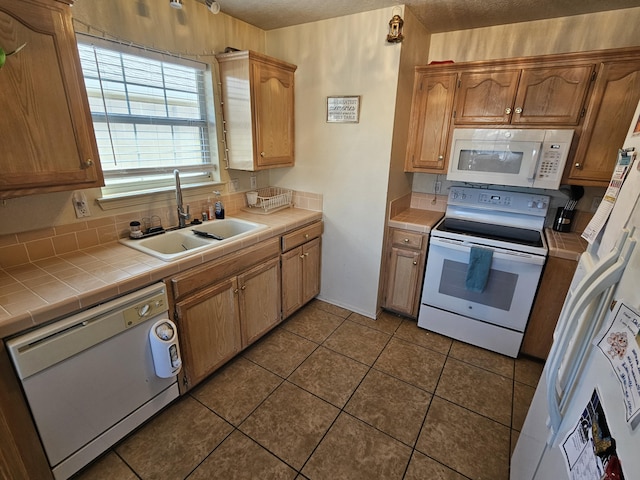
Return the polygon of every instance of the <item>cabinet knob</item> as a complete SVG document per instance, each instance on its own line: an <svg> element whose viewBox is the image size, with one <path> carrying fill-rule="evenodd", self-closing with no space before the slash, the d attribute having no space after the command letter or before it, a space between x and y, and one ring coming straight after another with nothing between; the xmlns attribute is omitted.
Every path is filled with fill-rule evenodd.
<svg viewBox="0 0 640 480"><path fill-rule="evenodd" d="M94 163L92 159L87 159L85 163L85 166L88 167L92 167Z"/></svg>
<svg viewBox="0 0 640 480"><path fill-rule="evenodd" d="M305 234L305 239L308 239L309 238L309 234Z"/></svg>
<svg viewBox="0 0 640 480"><path fill-rule="evenodd" d="M505 114L511 114L512 110L510 107L507 107L505 110Z"/></svg>
<svg viewBox="0 0 640 480"><path fill-rule="evenodd" d="M520 114L522 113L523 109L521 107L517 107L515 110L515 113Z"/></svg>
<svg viewBox="0 0 640 480"><path fill-rule="evenodd" d="M304 253L303 255L302 253L299 257L299 258L304 259L305 257Z"/></svg>
<svg viewBox="0 0 640 480"><path fill-rule="evenodd" d="M265 157L266 154L263 150L261 153L260 151L260 156L263 157Z"/></svg>
<svg viewBox="0 0 640 480"><path fill-rule="evenodd" d="M236 288L236 290L235 288L233 293L236 294L240 291Z"/></svg>
<svg viewBox="0 0 640 480"><path fill-rule="evenodd" d="M417 261L413 261L413 265L417 265Z"/></svg>
<svg viewBox="0 0 640 480"><path fill-rule="evenodd" d="M438 158L439 161L442 161L444 159L443 155L439 155Z"/></svg>
<svg viewBox="0 0 640 480"><path fill-rule="evenodd" d="M577 162L576 162L574 166L577 169L581 170L583 167L581 163Z"/></svg>
<svg viewBox="0 0 640 480"><path fill-rule="evenodd" d="M405 242L403 243L409 243L410 240L407 238L406 237L403 241Z"/></svg>
<svg viewBox="0 0 640 480"><path fill-rule="evenodd" d="M303 255L306 257L309 255L309 252L307 252Z"/></svg>
<svg viewBox="0 0 640 480"><path fill-rule="evenodd" d="M243 285L241 288L241 290L245 290L246 289L246 285Z"/></svg>

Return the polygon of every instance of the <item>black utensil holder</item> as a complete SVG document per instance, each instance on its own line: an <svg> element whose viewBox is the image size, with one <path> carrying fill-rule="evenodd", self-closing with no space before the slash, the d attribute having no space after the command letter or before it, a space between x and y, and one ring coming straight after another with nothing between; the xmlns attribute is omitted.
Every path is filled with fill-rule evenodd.
<svg viewBox="0 0 640 480"><path fill-rule="evenodd" d="M561 232L571 232L572 223L575 212L575 210L567 210L562 207L558 207L554 221L552 226L553 230Z"/></svg>

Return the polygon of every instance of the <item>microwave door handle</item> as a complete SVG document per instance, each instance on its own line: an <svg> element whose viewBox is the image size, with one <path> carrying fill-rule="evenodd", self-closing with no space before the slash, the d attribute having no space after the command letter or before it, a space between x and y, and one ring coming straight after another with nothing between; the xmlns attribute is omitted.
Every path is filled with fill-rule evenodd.
<svg viewBox="0 0 640 480"><path fill-rule="evenodd" d="M540 156L540 148L536 148L533 153L533 157L530 165L528 174L527 179L533 181L535 180L535 174L537 170Z"/></svg>

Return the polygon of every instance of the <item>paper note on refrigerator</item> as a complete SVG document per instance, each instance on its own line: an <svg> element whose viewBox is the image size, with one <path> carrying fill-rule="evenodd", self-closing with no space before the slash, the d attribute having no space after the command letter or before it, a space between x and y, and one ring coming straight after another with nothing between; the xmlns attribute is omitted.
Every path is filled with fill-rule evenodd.
<svg viewBox="0 0 640 480"><path fill-rule="evenodd" d="M636 339L640 330L640 314L622 302L618 302L618 308L611 322L605 328L596 344L598 348L607 358L615 372L622 389L626 419L630 424L640 413L640 346Z"/></svg>
<svg viewBox="0 0 640 480"><path fill-rule="evenodd" d="M603 198L596 212L581 236L591 244L595 241L598 235L608 221L618 197L622 186L635 158L635 150L619 150L617 162L611 180ZM607 245L606 249L601 249L600 253L607 253L613 245ZM619 231L619 229L613 227L608 230L614 230ZM619 227L624 227L624 224Z"/></svg>
<svg viewBox="0 0 640 480"><path fill-rule="evenodd" d="M611 436L604 410L601 404L598 392L594 389L591 398L574 427L567 435L561 444L562 451L565 463L570 480L602 480L605 472L615 471L617 478L624 480L615 446L615 440Z"/></svg>

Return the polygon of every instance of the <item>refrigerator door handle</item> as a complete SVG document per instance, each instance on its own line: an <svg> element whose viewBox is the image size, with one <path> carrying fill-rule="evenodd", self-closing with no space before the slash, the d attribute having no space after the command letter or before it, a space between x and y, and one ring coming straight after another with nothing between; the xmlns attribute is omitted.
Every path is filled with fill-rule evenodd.
<svg viewBox="0 0 640 480"><path fill-rule="evenodd" d="M626 229L614 249L580 282L562 310L555 334L556 339L548 360L548 366L546 378L549 417L546 424L550 431L547 442L550 446L555 442L563 419L563 410L570 398L577 375L581 368L596 329L606 315L614 287L620 279L636 243L635 238L628 238L630 233ZM565 386L558 386L558 377L563 364L568 374ZM596 311L582 315L595 300L599 300ZM595 322L590 320L596 318Z"/></svg>

